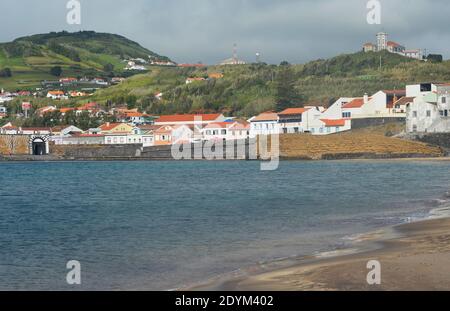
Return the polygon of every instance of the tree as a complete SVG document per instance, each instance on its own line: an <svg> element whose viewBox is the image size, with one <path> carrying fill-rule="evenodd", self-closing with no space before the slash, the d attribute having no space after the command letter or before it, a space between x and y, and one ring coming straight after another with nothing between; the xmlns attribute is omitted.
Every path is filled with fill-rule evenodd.
<svg viewBox="0 0 450 311"><path fill-rule="evenodd" d="M54 76L59 77L62 75L62 68L59 66L55 66L50 69L50 74Z"/></svg>
<svg viewBox="0 0 450 311"><path fill-rule="evenodd" d="M287 108L294 107L303 107L303 100L305 100L304 96L297 91L295 87L296 80L294 72L290 66L285 66L280 69L276 78L276 93L275 97L277 110L281 111Z"/></svg>
<svg viewBox="0 0 450 311"><path fill-rule="evenodd" d="M5 77L7 78L12 77L12 73L10 68L5 68L1 70L0 71L0 77Z"/></svg>
<svg viewBox="0 0 450 311"><path fill-rule="evenodd" d="M114 70L114 65L110 63L106 64L105 64L103 69L104 71L110 73L108 72L113 72Z"/></svg>

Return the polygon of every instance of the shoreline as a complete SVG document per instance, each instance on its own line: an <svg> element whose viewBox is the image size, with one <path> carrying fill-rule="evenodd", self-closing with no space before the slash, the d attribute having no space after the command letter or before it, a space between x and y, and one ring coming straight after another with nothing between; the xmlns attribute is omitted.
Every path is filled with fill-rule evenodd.
<svg viewBox="0 0 450 311"><path fill-rule="evenodd" d="M244 161L248 162L261 161L266 161L259 159L216 159L212 160L202 159L184 159L178 160L171 158L156 158L134 157L97 157L87 158L83 157L77 158L56 157L51 155L45 156L33 156L29 155L9 156L0 155L0 163L5 162L95 162L132 161L146 161L150 162L155 161L179 161L183 162L202 161ZM279 162L290 161L307 161L311 162L326 161L450 161L450 156L438 156L434 157L413 155L415 156L404 156L380 154L375 156L335 157L327 157L319 159L315 159L302 157L280 157Z"/></svg>
<svg viewBox="0 0 450 311"><path fill-rule="evenodd" d="M270 262L258 271L244 270L239 273L235 272L213 278L193 285L180 288L181 291L361 291L384 290L389 291L450 290L450 268L447 264L450 260L450 214L438 214L442 208L430 210L430 216L424 219L382 228L378 230L361 234L354 238L350 247L312 255ZM368 285L367 280L368 271L367 265L370 260L378 260L381 265L381 285ZM450 207L446 205L443 209L448 211Z"/></svg>

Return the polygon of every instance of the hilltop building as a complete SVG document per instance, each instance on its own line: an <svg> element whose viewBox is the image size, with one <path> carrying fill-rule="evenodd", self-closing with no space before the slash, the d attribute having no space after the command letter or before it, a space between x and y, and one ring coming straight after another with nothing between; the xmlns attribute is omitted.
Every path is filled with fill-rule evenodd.
<svg viewBox="0 0 450 311"><path fill-rule="evenodd" d="M388 34L384 32L379 32L376 36L376 44L370 43L365 43L363 46L363 51L366 52L388 51L388 52L398 54L410 58L421 60L423 60L424 56L422 50L418 49L411 49L407 50L404 46L396 42L388 40Z"/></svg>

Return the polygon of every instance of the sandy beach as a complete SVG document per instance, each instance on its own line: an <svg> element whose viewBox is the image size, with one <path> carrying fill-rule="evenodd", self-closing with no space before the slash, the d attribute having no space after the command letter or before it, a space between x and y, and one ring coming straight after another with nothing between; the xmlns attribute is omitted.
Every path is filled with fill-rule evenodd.
<svg viewBox="0 0 450 311"><path fill-rule="evenodd" d="M292 266L267 272L253 274L226 280L216 280L189 290L199 290L262 291L266 290L285 291L305 291L309 290L320 291L329 291L384 290L389 291L450 290L450 218L441 218L400 225L359 237L355 244L358 250L350 254L316 257L312 259L305 259ZM378 260L381 264L381 285L368 285L366 279L369 272L365 265L371 260Z"/></svg>

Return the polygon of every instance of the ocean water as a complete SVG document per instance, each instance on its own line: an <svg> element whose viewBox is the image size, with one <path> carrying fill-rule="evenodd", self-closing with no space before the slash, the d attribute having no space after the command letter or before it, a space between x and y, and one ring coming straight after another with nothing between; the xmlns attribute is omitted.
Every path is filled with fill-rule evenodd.
<svg viewBox="0 0 450 311"><path fill-rule="evenodd" d="M344 247L349 236L412 219L426 217L431 209L441 207L443 195L450 189L450 162L402 161L282 162L278 171L266 172L260 171L258 162L169 162L74 162L0 163L0 290L165 290L191 284L226 273L278 259L312 254ZM77 259L81 264L82 285L70 287L66 282L66 262Z"/></svg>

